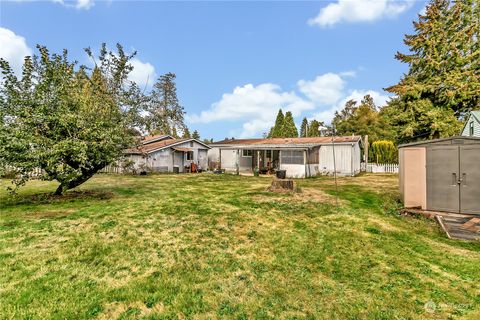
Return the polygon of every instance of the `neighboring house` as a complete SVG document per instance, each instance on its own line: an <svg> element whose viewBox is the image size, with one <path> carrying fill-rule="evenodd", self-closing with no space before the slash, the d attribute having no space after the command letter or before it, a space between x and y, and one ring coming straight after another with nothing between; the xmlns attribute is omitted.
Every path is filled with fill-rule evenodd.
<svg viewBox="0 0 480 320"><path fill-rule="evenodd" d="M465 124L461 133L461 136L478 137L480 137L480 110L476 111L471 111L469 116Z"/></svg>
<svg viewBox="0 0 480 320"><path fill-rule="evenodd" d="M336 137L332 145L332 137L283 138L224 140L210 144L211 149L208 151L209 167L223 169L227 172L251 172L257 167L261 169L275 169L286 170L287 177L301 178L323 174L332 174L334 170L333 155L335 151L335 164L337 175L355 175L360 172L361 152L360 148L361 136Z"/></svg>
<svg viewBox="0 0 480 320"><path fill-rule="evenodd" d="M124 154L125 158L134 162L134 166L137 170L143 168L157 172L174 172L174 167L178 167L178 172L184 172L186 167L189 167L193 161L200 169L207 169L207 152L210 147L202 142L192 138L186 139L175 139L171 136L167 135L158 135L156 136L149 136L142 139L139 147L125 150Z"/></svg>

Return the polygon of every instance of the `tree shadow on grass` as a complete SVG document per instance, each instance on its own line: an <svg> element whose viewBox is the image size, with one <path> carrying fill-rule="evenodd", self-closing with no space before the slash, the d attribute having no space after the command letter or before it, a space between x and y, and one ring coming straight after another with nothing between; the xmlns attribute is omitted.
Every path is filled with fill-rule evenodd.
<svg viewBox="0 0 480 320"><path fill-rule="evenodd" d="M114 197L114 193L112 192L93 190L73 190L67 192L62 195L56 195L52 193L44 193L29 195L13 195L5 199L0 207L10 207L18 205L22 205L53 204L59 204L63 203L79 201L84 200L106 200L110 199Z"/></svg>

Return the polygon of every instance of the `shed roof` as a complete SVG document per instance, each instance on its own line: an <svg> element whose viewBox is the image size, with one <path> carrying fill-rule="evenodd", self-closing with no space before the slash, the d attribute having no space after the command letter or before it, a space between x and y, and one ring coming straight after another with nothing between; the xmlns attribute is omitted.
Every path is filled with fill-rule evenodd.
<svg viewBox="0 0 480 320"><path fill-rule="evenodd" d="M480 144L480 138L478 137L460 136L455 136L453 137L452 137L437 139L422 141L414 142L412 143L399 145L399 148L411 147L416 146L426 146L434 144L462 144L466 143L473 144Z"/></svg>
<svg viewBox="0 0 480 320"><path fill-rule="evenodd" d="M212 143L211 146L230 146L245 145L258 146L267 145L290 146L297 146L313 145L330 144L332 143L332 137L306 137L304 138L277 138L255 139L242 139L224 140ZM350 143L359 142L362 138L359 136L338 136L333 139L334 143Z"/></svg>

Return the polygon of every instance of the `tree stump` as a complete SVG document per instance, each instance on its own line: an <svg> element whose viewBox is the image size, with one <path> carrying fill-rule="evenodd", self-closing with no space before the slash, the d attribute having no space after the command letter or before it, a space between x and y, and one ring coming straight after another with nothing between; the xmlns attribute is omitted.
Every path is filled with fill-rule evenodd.
<svg viewBox="0 0 480 320"><path fill-rule="evenodd" d="M272 182L271 186L267 189L270 191L294 191L295 189L295 185L293 180L289 179L274 179Z"/></svg>

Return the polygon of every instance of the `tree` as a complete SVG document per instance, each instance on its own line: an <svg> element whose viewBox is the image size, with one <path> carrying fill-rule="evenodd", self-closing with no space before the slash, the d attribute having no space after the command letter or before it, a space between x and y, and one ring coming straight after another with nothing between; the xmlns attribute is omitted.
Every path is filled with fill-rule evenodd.
<svg viewBox="0 0 480 320"><path fill-rule="evenodd" d="M380 116L372 97L369 95L365 95L358 107L356 101L352 100L347 101L343 110L336 112L333 122L335 126L336 132L340 135L352 135L352 134L364 136L365 135L369 135L370 141L375 141L381 139L387 139L391 137L391 134L387 122Z"/></svg>
<svg viewBox="0 0 480 320"><path fill-rule="evenodd" d="M283 135L283 131L282 133L284 122L284 115L282 109L279 109L276 119L275 124L271 129L268 136L269 138L273 138L282 137Z"/></svg>
<svg viewBox="0 0 480 320"><path fill-rule="evenodd" d="M192 138L199 140L200 139L200 135L198 131L197 130L194 130L193 134L192 132Z"/></svg>
<svg viewBox="0 0 480 320"><path fill-rule="evenodd" d="M414 22L415 33L411 35L406 35L404 42L409 48L410 54L397 53L396 59L407 64L409 69L399 83L386 89L390 92L397 94L406 104L419 101L422 106L430 103L437 108L452 110L457 117L461 117L467 112L479 106L480 100L480 74L478 70L480 55L479 41L480 37L480 5L478 0L459 0L452 3L448 0L432 0L426 9L426 13L419 16L419 20Z"/></svg>
<svg viewBox="0 0 480 320"><path fill-rule="evenodd" d="M174 73L168 73L161 76L154 85L149 97L146 108L147 115L145 117L146 130L153 134L168 134L173 136L177 136L177 132L185 130L184 115L184 108L179 103L177 96L175 80L176 76Z"/></svg>
<svg viewBox="0 0 480 320"><path fill-rule="evenodd" d="M186 127L183 129L183 133L182 138L185 139L191 138L191 135L189 130L188 127Z"/></svg>
<svg viewBox="0 0 480 320"><path fill-rule="evenodd" d="M285 113L285 115L284 120L282 128L282 133L281 137L287 137L289 138L298 137L298 131L294 122L293 116L291 112L289 111Z"/></svg>
<svg viewBox="0 0 480 320"><path fill-rule="evenodd" d="M138 119L139 95L138 87L127 80L128 73L133 69L129 62L135 54L127 55L121 45L117 45L117 52L108 52L104 43L98 57L94 58L90 48L84 49L96 64L91 72L84 66L77 67L75 62L70 62L66 50L61 54L51 54L46 47L38 46L39 55L25 58L21 77L17 78L7 61L0 59L0 66L3 76L3 84L0 88L0 144L1 164L12 166L18 175L14 182L17 188L29 180L29 174L35 167L43 170L42 179L51 181L56 179L60 184L55 193L61 194L84 183L102 168L120 157L124 149L132 145L134 140L132 127L134 120Z"/></svg>
<svg viewBox="0 0 480 320"><path fill-rule="evenodd" d="M307 137L308 133L308 120L304 117L302 121L302 122L300 130L300 137Z"/></svg>
<svg viewBox="0 0 480 320"><path fill-rule="evenodd" d="M456 135L461 130L462 124L456 117L453 110L444 108L435 107L429 99L406 101L399 97L391 100L387 106L383 107L380 113L380 117L386 122L391 131L391 137L399 144L420 140L447 137Z"/></svg>
<svg viewBox="0 0 480 320"><path fill-rule="evenodd" d="M320 136L320 134L319 130L320 126L323 126L323 122L320 122L314 119L315 120L311 120L310 124L308 127L308 131L307 136L310 137L316 137Z"/></svg>

